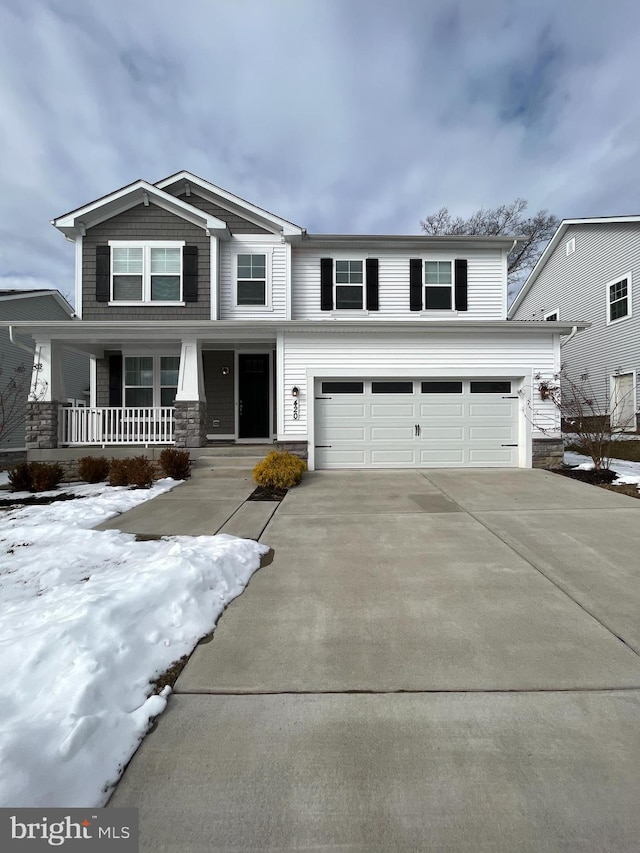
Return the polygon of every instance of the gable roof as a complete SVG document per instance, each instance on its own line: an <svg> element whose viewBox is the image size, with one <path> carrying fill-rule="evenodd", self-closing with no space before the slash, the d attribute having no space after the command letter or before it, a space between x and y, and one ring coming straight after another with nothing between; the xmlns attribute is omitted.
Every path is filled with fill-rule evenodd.
<svg viewBox="0 0 640 853"><path fill-rule="evenodd" d="M255 224L266 228L274 233L280 233L286 236L301 235L304 229L241 198L187 171L183 170L157 182L155 186L162 189L179 186L197 187L199 195L230 210Z"/></svg>
<svg viewBox="0 0 640 853"><path fill-rule="evenodd" d="M562 220L555 233L545 248L538 261L521 288L508 311L508 316L511 317L534 283L570 226L586 224L611 224L640 223L640 215L629 215L625 216L617 216L584 218L566 219Z"/></svg>
<svg viewBox="0 0 640 853"><path fill-rule="evenodd" d="M40 288L38 289L30 288L32 289L0 289L0 300L10 300L39 297L46 296L53 297L62 309L72 317L76 317L75 310L59 291L55 289Z"/></svg>
<svg viewBox="0 0 640 853"><path fill-rule="evenodd" d="M86 229L142 203L147 204L153 199L153 203L210 232L229 233L225 222L181 200L144 180L138 180L77 209L51 220L51 224L63 233L68 239L73 240L79 235L83 235Z"/></svg>

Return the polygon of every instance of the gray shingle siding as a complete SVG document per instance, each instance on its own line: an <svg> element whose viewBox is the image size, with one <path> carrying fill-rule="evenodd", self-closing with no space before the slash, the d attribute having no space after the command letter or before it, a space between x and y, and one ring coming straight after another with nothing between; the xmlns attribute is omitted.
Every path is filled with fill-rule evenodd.
<svg viewBox="0 0 640 853"><path fill-rule="evenodd" d="M193 193L188 197L184 194L179 197L182 201L208 213L227 223L228 228L232 234L270 234L271 232L264 228L254 224L248 220L217 205Z"/></svg>
<svg viewBox="0 0 640 853"><path fill-rule="evenodd" d="M83 285L83 320L171 320L210 319L210 241L203 229L151 203L147 208L141 204L87 230L83 243L82 281ZM96 301L96 245L107 245L110 240L183 240L198 247L198 301L177 307L148 305L119 307Z"/></svg>
<svg viewBox="0 0 640 853"><path fill-rule="evenodd" d="M601 404L605 406L609 398L610 378L617 371L624 373L636 370L640 375L640 224L630 223L591 224L583 223L569 226L563 238L550 257L534 283L512 316L514 320L541 320L546 313L559 308L561 321L588 321L592 327L580 333L562 347L562 360L571 376L588 375ZM630 273L632 280L632 317L607 326L607 284ZM566 256L566 242L575 237L576 252Z"/></svg>

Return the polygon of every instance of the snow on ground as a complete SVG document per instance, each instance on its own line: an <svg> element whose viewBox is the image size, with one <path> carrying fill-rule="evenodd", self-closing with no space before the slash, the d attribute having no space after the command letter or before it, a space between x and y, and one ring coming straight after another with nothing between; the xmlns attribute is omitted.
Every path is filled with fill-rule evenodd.
<svg viewBox="0 0 640 853"><path fill-rule="evenodd" d="M193 649L199 638L211 631L225 606L243 590L268 548L257 543L228 536L171 537L157 541L137 542L133 535L114 531L99 532L89 528L176 485L175 481L163 480L147 491L84 485L59 490L74 492L78 499L48 505L0 510L0 749L0 806L100 806L106 802L111 789L147 730L151 719L164 710L169 687L160 695L150 695L149 681Z"/></svg>
<svg viewBox="0 0 640 853"><path fill-rule="evenodd" d="M632 484L636 484L640 488L640 462L635 462L616 459L611 459L610 469L618 474L618 478L614 481L613 485ZM589 457L570 451L565 451L564 458L565 464L576 467L583 470L590 470L594 468L593 462Z"/></svg>

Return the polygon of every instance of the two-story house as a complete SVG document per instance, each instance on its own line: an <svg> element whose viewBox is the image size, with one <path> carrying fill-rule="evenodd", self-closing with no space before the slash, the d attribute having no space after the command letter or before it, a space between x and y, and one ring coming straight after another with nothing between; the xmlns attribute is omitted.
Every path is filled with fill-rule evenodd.
<svg viewBox="0 0 640 853"><path fill-rule="evenodd" d="M595 411L610 414L612 426L622 431L637 432L638 380L640 373L640 312L633 312L634 290L640 281L640 215L563 220L511 307L509 317L515 320L560 322L568 317L591 325L585 332L562 339L561 362L568 376L595 397Z"/></svg>
<svg viewBox="0 0 640 853"><path fill-rule="evenodd" d="M140 180L52 221L76 247L76 320L73 324L31 323L26 329L36 341L34 381L44 380L48 397L31 403L30 458L49 447L173 444L198 448L212 441L275 443L308 457L310 468L498 467L542 465L561 454L553 405L536 397L534 376L551 375L559 368L559 337L572 331L573 322L518 324L507 322L507 255L515 240L502 237L313 234L185 171L153 184ZM90 354L92 361L91 406L59 408L58 363L63 343Z"/></svg>

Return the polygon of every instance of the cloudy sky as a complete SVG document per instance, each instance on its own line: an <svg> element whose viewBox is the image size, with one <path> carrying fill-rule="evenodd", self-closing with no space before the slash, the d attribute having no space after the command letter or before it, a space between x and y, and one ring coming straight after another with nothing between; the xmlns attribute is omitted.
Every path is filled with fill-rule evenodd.
<svg viewBox="0 0 640 853"><path fill-rule="evenodd" d="M640 167L640 98L638 94L639 0L276 0L0 0L0 287L53 286L72 294L74 248L49 224L51 219L141 177L153 182L185 168L314 232L419 233L420 219L444 205L460 216L525 196L531 213L543 207L562 217L640 213L637 178Z"/></svg>

